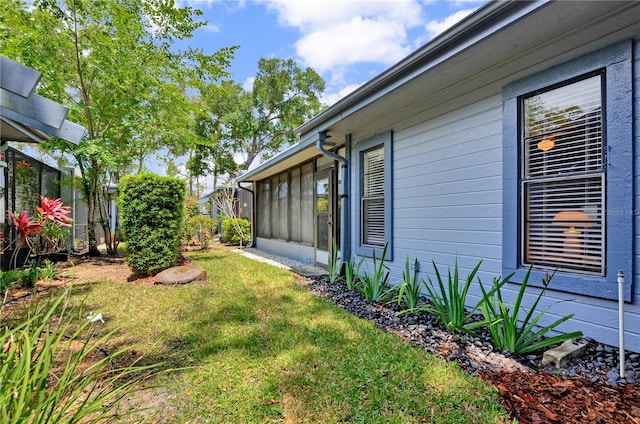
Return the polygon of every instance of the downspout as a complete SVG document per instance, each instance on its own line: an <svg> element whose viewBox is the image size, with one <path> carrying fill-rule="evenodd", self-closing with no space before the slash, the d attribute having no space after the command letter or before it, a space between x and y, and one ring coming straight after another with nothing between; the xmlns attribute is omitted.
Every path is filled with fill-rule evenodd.
<svg viewBox="0 0 640 424"><path fill-rule="evenodd" d="M341 262L344 264L350 261L350 257L349 225L348 202L348 159L324 148L324 143L328 137L326 130L318 133L318 139L316 143L317 149L324 155L332 158L338 161L342 164L341 171L341 186L340 205L340 221L341 225L340 230L340 238L341 244L340 248L341 254ZM347 144L347 152L350 147L349 141Z"/></svg>
<svg viewBox="0 0 640 424"><path fill-rule="evenodd" d="M251 207L251 244L246 247L255 248L256 246L256 241L257 237L255 225L256 221L256 199L255 192L252 190L244 187L240 185L240 182L237 182L237 187L243 190L248 191L251 195L252 202Z"/></svg>

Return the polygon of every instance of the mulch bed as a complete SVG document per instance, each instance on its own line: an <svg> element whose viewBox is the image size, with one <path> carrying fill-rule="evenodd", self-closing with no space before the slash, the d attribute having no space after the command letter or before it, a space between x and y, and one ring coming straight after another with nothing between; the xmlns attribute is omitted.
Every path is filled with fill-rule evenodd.
<svg viewBox="0 0 640 424"><path fill-rule="evenodd" d="M509 372L500 371L480 376L491 383L499 390L501 403L513 418L517 418L520 424L556 423L578 423L582 424L601 423L623 423L640 424L640 387L636 385L614 387L595 384L585 379L564 379L548 374L536 374L517 371Z"/></svg>

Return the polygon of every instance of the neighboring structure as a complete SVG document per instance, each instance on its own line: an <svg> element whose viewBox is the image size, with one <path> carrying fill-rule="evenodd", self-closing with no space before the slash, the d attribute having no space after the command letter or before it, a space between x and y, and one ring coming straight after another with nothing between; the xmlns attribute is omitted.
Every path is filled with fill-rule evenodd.
<svg viewBox="0 0 640 424"><path fill-rule="evenodd" d="M431 260L442 266L452 266L457 259L465 274L482 258L480 278L489 283L494 276L516 273L507 290L514 297L528 265L535 264L532 282L539 287L544 276L557 270L541 306L550 308L545 323L572 312L576 316L561 327L563 331L582 330L585 335L613 345L618 345L617 272L622 269L626 277L624 287L627 348L640 352L640 306L638 261L640 253L634 242L640 235L638 184L640 152L633 147L640 141L640 2L611 2L516 1L490 3L300 127L300 143L239 178L240 182L254 182L256 205L256 247L312 263L326 264L333 241L339 246L342 260L368 258L388 244L387 262L394 282L400 280L406 256L419 259L421 278L432 274ZM474 284L469 302L477 302L480 289ZM531 302L538 289L533 287L525 302Z"/></svg>
<svg viewBox="0 0 640 424"><path fill-rule="evenodd" d="M68 108L35 94L34 91L41 78L41 73L0 55L0 152L3 156L0 162L0 197L0 233L8 233L5 227L7 209L17 211L27 210L32 213L38 200L38 195L61 197L66 204L71 204L71 190L66 194L60 184L61 172L21 153L9 147L7 142L28 142L37 143L55 137L78 144L87 129L66 119ZM5 252L4 259L9 255Z"/></svg>
<svg viewBox="0 0 640 424"><path fill-rule="evenodd" d="M238 187L230 186L226 186L218 188L202 197L198 201L201 214L208 215L213 218L220 219L221 216L240 218L244 218L248 220L252 220L252 204L253 200L251 191L246 190Z"/></svg>

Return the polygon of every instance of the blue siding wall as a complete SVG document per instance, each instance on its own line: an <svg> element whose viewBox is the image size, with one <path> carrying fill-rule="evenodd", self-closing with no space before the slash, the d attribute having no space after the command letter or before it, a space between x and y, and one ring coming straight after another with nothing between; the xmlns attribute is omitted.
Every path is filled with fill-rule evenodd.
<svg viewBox="0 0 640 424"><path fill-rule="evenodd" d="M479 277L487 284L502 271L502 197L503 193L502 132L502 86L511 81L506 81L488 97L438 115L434 110L407 121L399 122L393 127L379 130L394 130L393 157L394 182L393 207L394 260L388 263L391 271L391 281L401 281L405 257L418 258L420 265L420 277L425 278L433 274L432 259L442 269L453 265L456 257L465 276L480 259L484 260ZM550 308L544 323L548 323L565 314L575 314L574 318L560 327L562 331L582 330L586 336L613 345L618 345L618 301L548 290L539 308ZM631 303L625 305L625 342L627 349L640 352L640 234L640 216L635 215L634 270L634 291ZM640 46L635 42L634 47L634 187L640 187L640 52ZM537 288L531 288L525 300L530 305L538 294ZM519 285L508 286L507 297L515 298ZM633 207L640 212L640 193L636 188ZM479 288L475 284L469 300L475 303L479 295ZM350 169L352 182L361 181L356 169ZM366 138L353 134L354 146ZM358 216L351 216L353 227L361 222Z"/></svg>

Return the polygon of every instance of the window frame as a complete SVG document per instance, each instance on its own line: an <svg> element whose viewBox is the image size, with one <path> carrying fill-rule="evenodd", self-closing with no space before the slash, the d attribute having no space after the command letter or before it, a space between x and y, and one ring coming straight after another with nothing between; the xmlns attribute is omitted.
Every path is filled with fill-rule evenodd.
<svg viewBox="0 0 640 424"><path fill-rule="evenodd" d="M355 252L357 255L370 257L375 253L377 257L381 257L384 246L373 246L363 244L363 210L362 206L363 192L363 154L368 151L383 145L384 153L384 201L385 205L384 224L384 238L387 245L387 252L385 260L393 260L393 237L392 233L393 223L393 174L392 170L393 158L393 131L388 131L367 139L357 144L354 149L355 153L354 157L355 161L354 167L356 175L355 194L355 216L358 217L358 225L355 226L356 234L356 241Z"/></svg>
<svg viewBox="0 0 640 424"><path fill-rule="evenodd" d="M603 130L605 187L604 191L605 275L601 276L567 271L557 271L549 287L555 290L608 299L617 299L617 272L622 269L626 275L624 293L625 301L630 302L632 297L633 269L633 221L635 215L633 193L633 114L632 41L624 41L507 85L503 90L503 258L502 271L504 276L515 272L512 281L521 282L528 268L521 263L521 234L523 199L521 191L521 158L524 153L521 143L520 111L520 97L558 85L568 84L585 75L604 70L603 118ZM549 269L533 269L529 284L542 288L542 279Z"/></svg>
<svg viewBox="0 0 640 424"><path fill-rule="evenodd" d="M527 223L540 223L534 219L527 219L536 208L529 206L533 198L528 196L527 191L535 190L541 186L549 186L558 187L557 183L568 184L600 180L601 186L596 196L590 197L600 199L601 220L604 221L604 212L606 208L606 166L605 162L606 140L606 111L605 104L606 82L606 74L604 68L544 89L518 96L519 118L519 146L521 150L519 171L521 196L520 205L522 211L519 224L520 248L520 262L524 267L535 263L526 259L527 245ZM597 168L582 169L578 171L572 171L565 168L568 158L563 157L563 165L559 170L559 165L553 161L548 168L541 164L544 170L537 170L529 174L525 168L533 163L537 165L534 159L527 155L528 141L523 124L527 118L524 105L527 99L592 79L598 78L598 92L600 103L600 164ZM601 270L595 271L578 267L573 271L569 265L553 265L546 263L539 266L551 272L556 268L572 273L581 273L589 275L603 275L606 268L606 225L602 225L601 232L600 249ZM544 239L546 243L553 243L555 239L551 236ZM573 206L565 204L564 210L573 210ZM548 158L543 154L539 154L538 158ZM551 247L551 253L555 254L558 252ZM558 262L568 263L567 259ZM595 222L599 221L596 214Z"/></svg>

